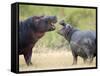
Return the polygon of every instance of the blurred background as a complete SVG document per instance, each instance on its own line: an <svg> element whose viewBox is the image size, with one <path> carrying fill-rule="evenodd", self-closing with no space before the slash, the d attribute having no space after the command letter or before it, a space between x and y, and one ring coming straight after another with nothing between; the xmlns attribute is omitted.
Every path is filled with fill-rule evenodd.
<svg viewBox="0 0 100 76"><path fill-rule="evenodd" d="M60 7L48 6L44 6L28 5L19 5L19 17L20 19L18 20L24 20L31 16L38 16L45 15L43 16L53 15L57 16L58 20L59 21L64 19L66 23L68 23L75 27L76 28L80 29L81 30L96 30L96 10L94 9L84 8L68 7ZM42 49L41 50L41 51L38 49L42 48L45 48L46 50L49 49L54 50L55 48L55 50L59 49L63 49L63 50L67 48L69 51L69 45L67 41L67 39L66 41L63 37L56 33L58 29L59 31L59 29L63 27L57 23L56 26L56 30L51 32L46 33L45 36L40 39L35 46L37 48L33 51L35 52L42 52L42 50ZM44 49L43 50L44 52Z"/></svg>

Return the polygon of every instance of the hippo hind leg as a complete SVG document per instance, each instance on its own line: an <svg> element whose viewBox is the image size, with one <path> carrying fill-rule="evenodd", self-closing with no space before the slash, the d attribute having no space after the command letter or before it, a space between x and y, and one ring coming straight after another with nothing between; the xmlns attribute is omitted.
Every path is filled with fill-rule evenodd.
<svg viewBox="0 0 100 76"><path fill-rule="evenodd" d="M91 54L89 57L88 55L87 61L90 65L93 61L93 56Z"/></svg>
<svg viewBox="0 0 100 76"><path fill-rule="evenodd" d="M84 65L85 63L86 65L87 58L83 58Z"/></svg>
<svg viewBox="0 0 100 76"><path fill-rule="evenodd" d="M76 65L77 63L77 56L74 55L73 57L73 61L72 65Z"/></svg>

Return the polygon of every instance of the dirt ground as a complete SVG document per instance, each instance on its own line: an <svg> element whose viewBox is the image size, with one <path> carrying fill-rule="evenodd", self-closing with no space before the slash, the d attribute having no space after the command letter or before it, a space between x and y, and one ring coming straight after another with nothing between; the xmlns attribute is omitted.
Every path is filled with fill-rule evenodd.
<svg viewBox="0 0 100 76"><path fill-rule="evenodd" d="M52 51L54 52L51 51L49 52L37 53L33 53L32 56L32 61L33 65L31 66L27 66L24 59L24 56L22 55L19 56L19 70L22 71L26 71L41 70L56 69L62 69L75 68L79 68L92 67L96 67L96 58L94 58L93 63L89 64L88 63L84 64L83 59L79 57L78 58L78 64L76 65L72 65L73 59L72 55L70 51L69 52L65 51Z"/></svg>

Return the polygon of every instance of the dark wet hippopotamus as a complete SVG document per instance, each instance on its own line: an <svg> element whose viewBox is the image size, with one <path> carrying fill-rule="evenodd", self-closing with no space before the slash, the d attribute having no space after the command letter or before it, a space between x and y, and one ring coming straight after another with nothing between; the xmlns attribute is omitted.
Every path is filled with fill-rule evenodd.
<svg viewBox="0 0 100 76"><path fill-rule="evenodd" d="M23 54L27 65L28 65L32 64L31 60L32 54L32 49L37 41L43 36L44 36L45 33L51 31L55 30L55 26L54 25L57 21L57 20L56 16L35 16L31 17L23 21L20 21L19 24L19 40L18 51L19 55Z"/></svg>

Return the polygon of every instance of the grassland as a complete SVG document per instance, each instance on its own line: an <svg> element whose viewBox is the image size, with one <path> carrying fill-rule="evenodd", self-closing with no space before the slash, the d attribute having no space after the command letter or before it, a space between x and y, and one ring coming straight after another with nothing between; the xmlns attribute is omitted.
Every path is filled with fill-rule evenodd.
<svg viewBox="0 0 100 76"><path fill-rule="evenodd" d="M63 69L78 68L83 68L92 67L96 67L96 58L94 58L93 62L91 64L85 63L84 65L83 59L80 57L78 57L78 61L77 65L72 65L73 59L71 51L65 50L63 49L62 51L61 49L57 50L51 50L47 48L43 48L42 47L41 52L34 52L38 49L36 48L34 48L32 56L32 61L33 65L31 66L27 66L24 59L23 55L19 56L19 70L22 71L27 71L42 70L46 70L50 69L48 70L53 69Z"/></svg>

